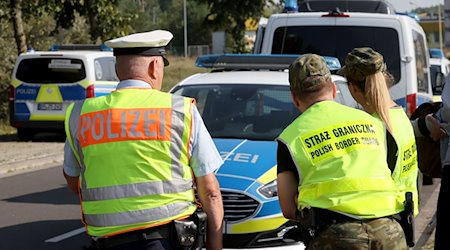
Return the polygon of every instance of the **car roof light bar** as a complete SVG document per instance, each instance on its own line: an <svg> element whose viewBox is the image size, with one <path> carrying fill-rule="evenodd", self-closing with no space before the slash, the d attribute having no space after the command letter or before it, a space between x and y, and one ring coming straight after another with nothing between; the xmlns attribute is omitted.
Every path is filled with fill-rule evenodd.
<svg viewBox="0 0 450 250"><path fill-rule="evenodd" d="M350 17L350 15L346 14L343 12L337 7L335 7L337 8L333 10L326 14L322 15L322 17Z"/></svg>
<svg viewBox="0 0 450 250"><path fill-rule="evenodd" d="M301 55L261 54L223 54L221 55L206 55L198 57L195 63L196 67L229 70L256 70L260 69L273 70L281 70L288 69L291 63ZM336 57L323 56L330 70L330 71L337 70L342 67L339 61Z"/></svg>
<svg viewBox="0 0 450 250"><path fill-rule="evenodd" d="M89 44L72 44L56 45L57 44L53 45L49 48L49 51L60 51L65 50L63 51L72 50L70 51L83 50L102 51L112 51L112 48L109 47L104 44L99 45Z"/></svg>

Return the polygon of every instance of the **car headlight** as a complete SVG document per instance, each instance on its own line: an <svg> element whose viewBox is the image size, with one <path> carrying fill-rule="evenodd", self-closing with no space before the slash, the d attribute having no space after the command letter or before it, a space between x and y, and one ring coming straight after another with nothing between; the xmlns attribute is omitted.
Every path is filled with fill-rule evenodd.
<svg viewBox="0 0 450 250"><path fill-rule="evenodd" d="M275 180L272 181L264 185L257 190L265 197L268 198L272 198L277 196L277 181Z"/></svg>

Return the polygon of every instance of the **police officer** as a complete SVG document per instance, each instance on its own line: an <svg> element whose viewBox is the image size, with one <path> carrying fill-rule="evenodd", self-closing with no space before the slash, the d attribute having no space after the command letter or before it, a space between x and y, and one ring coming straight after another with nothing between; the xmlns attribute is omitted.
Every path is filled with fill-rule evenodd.
<svg viewBox="0 0 450 250"><path fill-rule="evenodd" d="M436 141L440 141L440 154L442 165L440 188L437 205L436 216L436 225L434 250L443 250L450 249L450 242L448 239L448 226L450 223L450 218L448 198L450 194L450 149L449 145L450 123L450 76L447 76L445 84L442 93L442 103L438 111L433 115L428 115L424 118L419 118L413 121L412 120L416 136L425 137L429 137Z"/></svg>
<svg viewBox="0 0 450 250"><path fill-rule="evenodd" d="M165 56L165 47L173 37L169 31L156 30L150 32L138 33L107 41L105 44L113 48L116 59L116 73L120 80L116 90L107 96L89 99L71 106L67 109L65 124L67 139L65 146L64 173L69 188L80 196L82 219L88 233L92 238L94 247L102 249L178 249L178 237L174 236L172 221L188 217L195 213L198 207L193 191L194 179L200 201L207 216L206 248L211 249L222 249L223 205L218 183L214 172L223 162L200 116L193 99L172 95L161 91L164 69L169 63Z"/></svg>
<svg viewBox="0 0 450 250"><path fill-rule="evenodd" d="M386 161L384 127L380 121L363 111L348 107L334 102L336 88L324 59L318 55L308 54L300 57L291 64L289 70L289 79L293 103L303 113L287 127L277 139L278 143L277 159L278 163L278 174L277 178L279 202L284 216L289 219L298 221L311 239L305 237L307 249L408 249L402 227L391 217L399 211L399 195Z"/></svg>
<svg viewBox="0 0 450 250"><path fill-rule="evenodd" d="M383 56L379 53L368 47L362 47L360 48L354 48L347 56L345 60L345 66L340 70L347 79L350 92L354 99L362 106L365 111L382 120L387 129L388 157L388 163L389 167L393 173L392 175L401 192L411 192L413 196L415 210L413 214L418 215L418 199L417 182L418 168L416 144L414 130L408 117L402 107L394 102L390 96L388 86L392 85L388 80L394 78L387 71Z"/></svg>

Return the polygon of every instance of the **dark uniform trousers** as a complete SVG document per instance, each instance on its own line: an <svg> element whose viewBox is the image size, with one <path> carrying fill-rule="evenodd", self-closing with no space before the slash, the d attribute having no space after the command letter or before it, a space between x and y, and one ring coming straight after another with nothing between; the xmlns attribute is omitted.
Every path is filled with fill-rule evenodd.
<svg viewBox="0 0 450 250"><path fill-rule="evenodd" d="M447 200L450 195L450 165L443 166L442 172L441 183L437 206L436 217L435 246L434 250L446 250L450 249L450 242L448 238L449 234L448 231L448 227L450 224L450 208L449 203Z"/></svg>
<svg viewBox="0 0 450 250"><path fill-rule="evenodd" d="M104 238L92 239L92 245L89 249L97 249L120 250L151 250L175 250L170 239L171 237L171 222L170 224L152 228L133 231Z"/></svg>

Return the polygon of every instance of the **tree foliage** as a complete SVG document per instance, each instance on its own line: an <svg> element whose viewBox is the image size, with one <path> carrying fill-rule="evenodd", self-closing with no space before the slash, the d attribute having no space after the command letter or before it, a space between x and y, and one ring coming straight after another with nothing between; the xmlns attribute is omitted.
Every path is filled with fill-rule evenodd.
<svg viewBox="0 0 450 250"><path fill-rule="evenodd" d="M262 15L268 15L267 4L275 1L253 0L233 1L229 0L1 0L0 5L0 44L1 48L0 53L0 114L0 120L7 120L7 91L13 66L18 54L28 48L33 48L37 50L46 50L54 43L67 44L99 43L109 39L135 32L142 32L157 29L166 29L173 33L174 37L170 45L173 54L182 55L184 46L184 1L187 3L187 45L206 45L211 46L211 37L212 31L224 31L230 35L231 50L235 52L245 52L244 36L245 22L250 17L257 19ZM17 43L19 37L14 31L14 24L11 20L16 11L13 7L19 7L24 37L23 43Z"/></svg>
<svg viewBox="0 0 450 250"><path fill-rule="evenodd" d="M250 18L258 19L263 11L267 1L263 0L243 0L238 2L229 0L196 0L199 2L207 3L209 7L209 12L205 20L205 25L213 27L216 30L224 30L231 35L233 43L232 48L233 52L241 53L245 52L245 43L244 39L245 29L245 21Z"/></svg>

